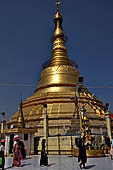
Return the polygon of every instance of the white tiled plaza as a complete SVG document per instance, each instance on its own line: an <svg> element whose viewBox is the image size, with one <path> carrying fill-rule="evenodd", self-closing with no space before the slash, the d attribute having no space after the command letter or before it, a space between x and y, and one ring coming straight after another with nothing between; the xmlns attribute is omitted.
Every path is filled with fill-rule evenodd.
<svg viewBox="0 0 113 170"><path fill-rule="evenodd" d="M5 169L12 170L16 169L16 170L20 169L18 170L80 170L80 168L76 157L66 156L55 156L49 155L48 157L48 161L49 165L47 166L40 167L40 163L39 165L40 160L40 156L28 156L26 160L22 161L22 167L12 167L12 158L6 158L6 160ZM109 156L105 156L107 157L95 158L88 158L87 165L86 163L86 168L92 170L113 170L113 160L111 160Z"/></svg>

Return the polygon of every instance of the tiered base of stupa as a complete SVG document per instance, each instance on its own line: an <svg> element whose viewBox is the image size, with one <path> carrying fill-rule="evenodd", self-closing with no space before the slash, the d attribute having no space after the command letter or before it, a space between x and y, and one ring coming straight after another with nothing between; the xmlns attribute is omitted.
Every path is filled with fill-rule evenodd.
<svg viewBox="0 0 113 170"><path fill-rule="evenodd" d="M62 135L68 135L73 134L71 135L76 135L80 134L80 124L79 113L76 106L76 103L71 100L70 97L74 97L75 96L75 92L66 93L61 93L55 92L57 93L49 93L41 94L40 96L36 96L34 95L28 98L23 104L23 109L25 124L26 127L31 128L35 128L37 132L36 133L37 136L43 136L44 134L44 119L43 121L44 116L43 114L44 104L47 104L48 125L48 134L51 136L59 134ZM107 133L106 122L105 117L101 117L97 116L94 110L86 103L87 112L85 113L88 118L89 122L89 128L92 134L94 133L97 134L103 134ZM17 124L16 118L18 117L18 111L16 114L11 117L11 123L13 124L14 128ZM88 102L87 98L82 100L84 100L84 102Z"/></svg>

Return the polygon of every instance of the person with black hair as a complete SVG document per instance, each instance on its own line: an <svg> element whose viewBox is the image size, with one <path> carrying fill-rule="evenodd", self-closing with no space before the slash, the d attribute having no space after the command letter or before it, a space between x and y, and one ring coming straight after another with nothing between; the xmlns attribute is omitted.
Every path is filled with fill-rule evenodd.
<svg viewBox="0 0 113 170"><path fill-rule="evenodd" d="M26 157L26 152L24 142L19 140L19 143L18 143L21 148L21 151L23 159L27 158Z"/></svg>
<svg viewBox="0 0 113 170"><path fill-rule="evenodd" d="M79 149L78 162L80 162L79 166L80 166L81 169L83 164L83 168L87 168L85 166L86 161L87 163L86 149L84 144L84 140L85 139L81 138L79 140Z"/></svg>
<svg viewBox="0 0 113 170"><path fill-rule="evenodd" d="M16 140L16 143L14 144L13 151L13 163L12 168L13 166L16 167L21 167L21 160L23 159L21 151L21 146L19 144L19 140Z"/></svg>
<svg viewBox="0 0 113 170"><path fill-rule="evenodd" d="M41 153L40 166L44 165L47 166L48 166L48 157L46 152L45 151L45 146L46 140L44 138L42 141L42 149Z"/></svg>

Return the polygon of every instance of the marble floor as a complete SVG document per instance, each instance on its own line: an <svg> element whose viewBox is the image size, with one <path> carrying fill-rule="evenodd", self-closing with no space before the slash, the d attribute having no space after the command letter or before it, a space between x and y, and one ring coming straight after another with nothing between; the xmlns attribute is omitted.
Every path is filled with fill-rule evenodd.
<svg viewBox="0 0 113 170"><path fill-rule="evenodd" d="M40 163L39 165L40 160L40 156L30 156L25 159L27 160L23 160L22 163L22 167L12 167L12 158L8 158L7 156L5 163L5 169L12 170L44 170L80 170L80 168L76 157L66 156L55 156L49 155L48 157L48 161L49 165L47 166L40 167ZM111 160L109 156L105 156L107 157L97 158L88 158L86 166L86 169L93 170L113 170L113 160Z"/></svg>

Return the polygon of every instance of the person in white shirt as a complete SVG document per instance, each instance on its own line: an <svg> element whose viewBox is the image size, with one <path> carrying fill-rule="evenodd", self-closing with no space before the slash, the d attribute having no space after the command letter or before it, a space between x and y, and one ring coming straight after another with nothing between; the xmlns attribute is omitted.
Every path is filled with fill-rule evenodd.
<svg viewBox="0 0 113 170"><path fill-rule="evenodd" d="M3 144L0 142L0 151L4 151L4 149L5 149Z"/></svg>

